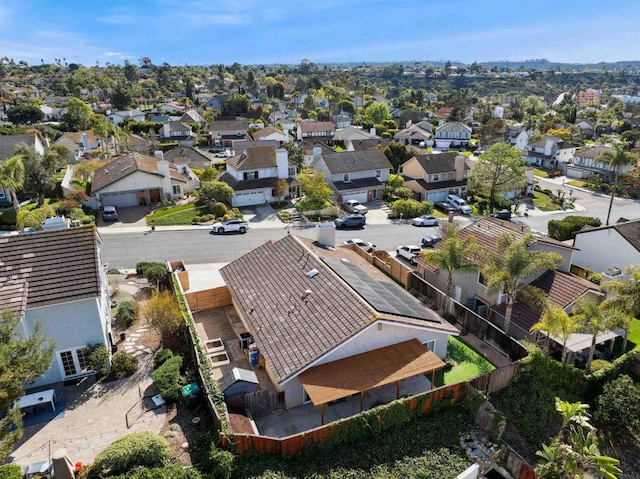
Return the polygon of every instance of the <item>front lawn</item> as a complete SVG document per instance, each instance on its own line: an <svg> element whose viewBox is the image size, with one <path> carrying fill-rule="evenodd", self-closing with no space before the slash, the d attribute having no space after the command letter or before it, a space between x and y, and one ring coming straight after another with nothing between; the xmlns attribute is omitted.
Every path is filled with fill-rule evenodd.
<svg viewBox="0 0 640 479"><path fill-rule="evenodd" d="M580 180L572 180L567 182L568 185L578 187L586 187L588 186L587 182Z"/></svg>
<svg viewBox="0 0 640 479"><path fill-rule="evenodd" d="M626 351L640 348L640 319L635 318L632 322L631 327L628 334L628 339ZM616 338L613 350L614 358L624 353L621 350L623 339L621 337Z"/></svg>
<svg viewBox="0 0 640 479"><path fill-rule="evenodd" d="M490 371L494 370L495 366L472 348L461 340L450 336L448 340L448 350L447 367L437 372L435 376L435 386L437 387L469 380Z"/></svg>
<svg viewBox="0 0 640 479"><path fill-rule="evenodd" d="M551 197L542 192L538 191L534 191L534 198L533 202L536 207L542 211L556 211L561 209L560 205L552 201Z"/></svg>
<svg viewBox="0 0 640 479"><path fill-rule="evenodd" d="M542 177L543 178L547 178L550 176L548 172L544 170L536 168L534 168L534 176Z"/></svg>
<svg viewBox="0 0 640 479"><path fill-rule="evenodd" d="M209 214L209 206L203 202L197 202L184 205L176 206L172 206L155 210L151 215L147 216L147 224L150 225L161 226L184 225L191 225L194 217Z"/></svg>

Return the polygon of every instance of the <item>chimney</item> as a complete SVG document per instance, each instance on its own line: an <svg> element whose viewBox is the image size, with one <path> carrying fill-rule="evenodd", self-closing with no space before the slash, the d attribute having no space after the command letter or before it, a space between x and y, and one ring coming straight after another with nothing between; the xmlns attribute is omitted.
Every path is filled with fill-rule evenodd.
<svg viewBox="0 0 640 479"><path fill-rule="evenodd" d="M408 120L405 125L405 128L410 128L412 125L412 120Z"/></svg>
<svg viewBox="0 0 640 479"><path fill-rule="evenodd" d="M553 138L549 136L547 138L546 136L546 141L545 145L544 154L547 156L551 156L553 144Z"/></svg>
<svg viewBox="0 0 640 479"><path fill-rule="evenodd" d="M88 150L91 149L87 134L88 133L83 132L81 135L81 141L84 149Z"/></svg>
<svg viewBox="0 0 640 479"><path fill-rule="evenodd" d="M325 222L321 222L316 226L317 230L317 242L325 246L334 247L336 246L336 231L334 223L330 221Z"/></svg>
<svg viewBox="0 0 640 479"><path fill-rule="evenodd" d="M371 138L375 138L376 136L376 129L377 128L373 127L370 129L369 136Z"/></svg>
<svg viewBox="0 0 640 479"><path fill-rule="evenodd" d="M161 150L155 150L154 153L154 157L160 160L163 160L164 158L163 151Z"/></svg>
<svg viewBox="0 0 640 479"><path fill-rule="evenodd" d="M455 157L454 163L455 177L455 181L461 181L465 178L463 177L464 171L465 161L465 157L461 155L459 155Z"/></svg>
<svg viewBox="0 0 640 479"><path fill-rule="evenodd" d="M320 146L314 146L313 148L312 159L314 160L319 156L321 155L322 149Z"/></svg>
<svg viewBox="0 0 640 479"><path fill-rule="evenodd" d="M285 148L280 148L276 150L276 159L277 173L277 177L281 179L284 178L288 178L288 152Z"/></svg>

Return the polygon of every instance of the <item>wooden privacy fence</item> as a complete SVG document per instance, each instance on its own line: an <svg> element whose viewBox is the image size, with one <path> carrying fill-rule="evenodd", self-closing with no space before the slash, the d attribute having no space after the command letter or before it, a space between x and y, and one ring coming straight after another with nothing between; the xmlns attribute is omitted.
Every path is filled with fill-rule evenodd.
<svg viewBox="0 0 640 479"><path fill-rule="evenodd" d="M406 398L402 398L393 402L351 417L340 420L317 428L294 435L281 438L277 438L248 434L236 434L231 439L223 435L221 445L228 448L232 442L237 453L241 455L251 452L274 455L293 456L309 445L325 443L337 434L341 435L343 440L349 440L348 431L352 422L362 420L363 413L369 417L380 430L385 429L384 424L388 416L395 416L389 408L402 408L417 415L423 415L431 411L434 406L439 403L453 404L466 396L469 387L467 383L456 383Z"/></svg>
<svg viewBox="0 0 640 479"><path fill-rule="evenodd" d="M216 308L232 304L231 294L226 286L216 288L189 293L185 293L185 297L192 312L197 312Z"/></svg>
<svg viewBox="0 0 640 479"><path fill-rule="evenodd" d="M504 367L486 373L471 380L470 383L473 387L487 395L501 390L508 386L511 380L519 375L519 366L516 364L511 364Z"/></svg>
<svg viewBox="0 0 640 479"><path fill-rule="evenodd" d="M256 418L265 416L276 410L282 409L282 405L279 400L279 396L277 392L262 390L244 394L244 407L250 412L252 417Z"/></svg>
<svg viewBox="0 0 640 479"><path fill-rule="evenodd" d="M356 245L350 244L343 247L349 248L367 261L399 282L408 290L409 282L409 277L412 271L412 269L389 255L387 263L379 257L369 253L362 248Z"/></svg>

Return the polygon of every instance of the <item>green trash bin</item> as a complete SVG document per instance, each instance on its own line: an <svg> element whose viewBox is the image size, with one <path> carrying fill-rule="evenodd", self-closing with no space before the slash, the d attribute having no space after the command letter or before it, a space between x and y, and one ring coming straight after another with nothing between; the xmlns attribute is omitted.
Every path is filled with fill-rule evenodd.
<svg viewBox="0 0 640 479"><path fill-rule="evenodd" d="M186 385L181 388L182 397L184 402L187 407L193 407L197 405L200 388L197 383L191 383Z"/></svg>

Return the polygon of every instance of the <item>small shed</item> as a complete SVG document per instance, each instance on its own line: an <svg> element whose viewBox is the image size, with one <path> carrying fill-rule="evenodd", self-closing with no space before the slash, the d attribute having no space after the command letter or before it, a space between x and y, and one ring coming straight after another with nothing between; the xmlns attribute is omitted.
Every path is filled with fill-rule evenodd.
<svg viewBox="0 0 640 479"><path fill-rule="evenodd" d="M235 367L232 370L223 375L219 382L219 384L224 394L225 399L258 391L260 388L258 379L256 375L253 371Z"/></svg>

